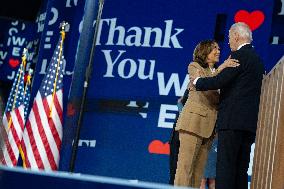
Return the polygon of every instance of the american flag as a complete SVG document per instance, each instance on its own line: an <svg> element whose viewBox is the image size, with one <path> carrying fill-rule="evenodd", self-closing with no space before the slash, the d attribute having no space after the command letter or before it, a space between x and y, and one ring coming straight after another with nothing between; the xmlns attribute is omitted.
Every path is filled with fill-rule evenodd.
<svg viewBox="0 0 284 189"><path fill-rule="evenodd" d="M62 136L62 124L63 102L63 43L65 34L62 30L61 36L55 50L48 68L46 74L43 79L40 87L33 102L32 108L29 115L23 137L22 145L23 153L23 161L24 167L34 169L57 170L59 161L59 154L61 146Z"/></svg>
<svg viewBox="0 0 284 189"><path fill-rule="evenodd" d="M27 56L23 55L22 62L19 68L13 83L12 88L10 93L5 111L3 117L3 126L5 130L3 128L2 135L3 145L1 145L1 149L3 156L1 160L1 163L8 166L16 166L18 161L19 153L21 150L20 145L21 147L21 142L26 118L27 110L29 102L30 94L29 85L26 89L24 84L25 62Z"/></svg>

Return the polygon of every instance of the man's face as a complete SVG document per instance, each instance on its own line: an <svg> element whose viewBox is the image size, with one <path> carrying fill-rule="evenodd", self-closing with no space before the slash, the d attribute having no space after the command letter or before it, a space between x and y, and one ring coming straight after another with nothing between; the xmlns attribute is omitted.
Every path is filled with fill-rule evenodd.
<svg viewBox="0 0 284 189"><path fill-rule="evenodd" d="M231 50L232 51L236 51L237 49L237 36L235 32L230 30L229 33L229 43Z"/></svg>

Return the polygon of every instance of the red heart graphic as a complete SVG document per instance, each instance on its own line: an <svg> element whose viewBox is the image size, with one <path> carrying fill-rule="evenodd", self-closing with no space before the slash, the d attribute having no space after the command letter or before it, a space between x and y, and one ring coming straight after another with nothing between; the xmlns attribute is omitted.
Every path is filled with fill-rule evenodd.
<svg viewBox="0 0 284 189"><path fill-rule="evenodd" d="M69 103L67 106L67 114L68 116L72 116L75 115L76 110L75 109L72 103Z"/></svg>
<svg viewBox="0 0 284 189"><path fill-rule="evenodd" d="M261 26L264 21L265 17L264 13L261 11L257 10L250 13L248 11L244 10L239 10L235 15L234 19L236 23L237 22L243 22L247 24L249 24L248 25L252 31L256 29Z"/></svg>
<svg viewBox="0 0 284 189"><path fill-rule="evenodd" d="M169 144L168 142L164 144L164 143L159 140L154 140L149 144L148 149L149 153L158 154L164 154L168 155L170 153L170 149Z"/></svg>
<svg viewBox="0 0 284 189"><path fill-rule="evenodd" d="M19 65L20 61L16 59L11 58L10 60L9 58L9 65L13 68L17 67Z"/></svg>

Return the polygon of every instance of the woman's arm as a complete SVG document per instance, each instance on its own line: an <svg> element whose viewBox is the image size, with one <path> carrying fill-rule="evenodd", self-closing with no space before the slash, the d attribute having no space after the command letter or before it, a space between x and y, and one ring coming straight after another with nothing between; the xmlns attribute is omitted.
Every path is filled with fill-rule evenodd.
<svg viewBox="0 0 284 189"><path fill-rule="evenodd" d="M229 58L224 61L224 63L223 63L218 67L216 71L217 71L217 75L219 73L224 69L228 67L236 67L240 65L238 62L240 62L236 59L232 59L229 55Z"/></svg>

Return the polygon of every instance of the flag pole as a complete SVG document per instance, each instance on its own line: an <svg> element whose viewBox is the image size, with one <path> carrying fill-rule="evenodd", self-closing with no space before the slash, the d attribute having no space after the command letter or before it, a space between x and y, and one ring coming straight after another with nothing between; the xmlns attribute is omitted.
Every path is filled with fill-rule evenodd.
<svg viewBox="0 0 284 189"><path fill-rule="evenodd" d="M54 101L54 97L56 92L56 86L58 78L59 69L59 65L61 61L61 59L60 59L62 54L63 46L63 41L64 43L66 33L65 32L67 26L68 28L68 23L64 21L60 24L61 32L60 30L61 39L60 44L60 48L58 56L59 57L57 61L56 73L55 80L53 85L52 102ZM49 116L51 119L52 115L52 107L51 105L50 110Z"/></svg>
<svg viewBox="0 0 284 189"><path fill-rule="evenodd" d="M84 109L86 98L87 91L93 68L94 56L96 47L96 43L98 32L99 25L101 18L103 8L104 0L99 0L98 4L99 4L98 12L96 20L96 25L94 34L92 42L93 42L92 45L91 52L89 57L89 61L85 74L85 79L83 89L82 100L81 102L79 116L75 134L75 136L72 147L71 159L69 167L69 171L74 173L74 169L77 153L79 140L82 123L83 117Z"/></svg>
<svg viewBox="0 0 284 189"><path fill-rule="evenodd" d="M28 72L27 80L26 83L24 91L24 98L27 94L27 91L28 89L31 85L31 80L33 72L33 69L30 68ZM24 168L28 167L26 165L26 160L25 155L23 151L22 144L18 146L20 155L22 159L23 166Z"/></svg>
<svg viewBox="0 0 284 189"><path fill-rule="evenodd" d="M17 79L16 90L16 95L14 97L12 108L13 109L15 108L16 102L15 104L18 93L19 85L21 76L24 75L25 70L26 62L27 49L25 48L24 48L22 56L22 62L19 69L20 69L20 73ZM7 132L9 131L12 121L12 117L10 117L8 123L8 129L7 127L8 131Z"/></svg>

